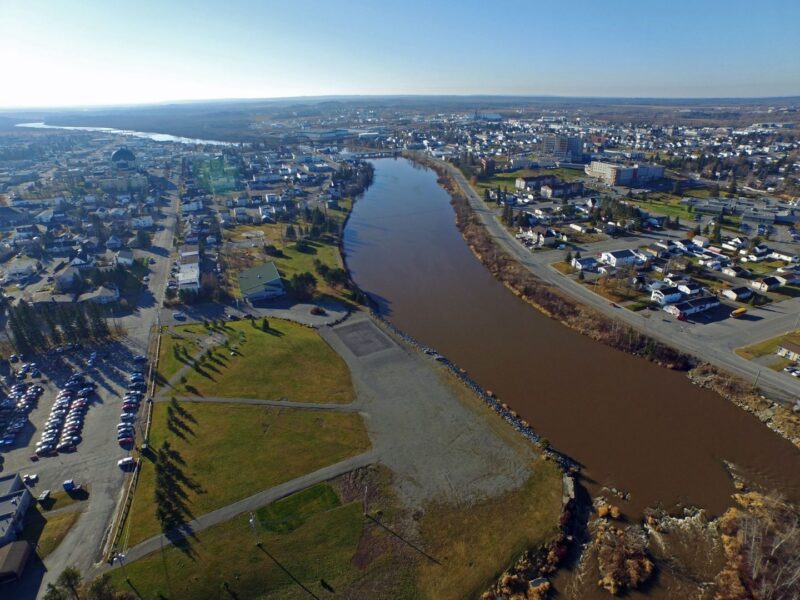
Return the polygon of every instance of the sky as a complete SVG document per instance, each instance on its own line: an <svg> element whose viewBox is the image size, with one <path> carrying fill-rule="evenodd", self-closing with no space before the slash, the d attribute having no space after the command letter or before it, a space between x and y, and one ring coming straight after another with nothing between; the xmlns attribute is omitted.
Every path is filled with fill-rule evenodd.
<svg viewBox="0 0 800 600"><path fill-rule="evenodd" d="M800 95L800 0L671 0L667 2L640 0L503 1L337 0L286 1L260 0L77 1L0 0L0 108L136 104L198 99L257 98L330 95L475 94L638 97L754 97Z"/></svg>

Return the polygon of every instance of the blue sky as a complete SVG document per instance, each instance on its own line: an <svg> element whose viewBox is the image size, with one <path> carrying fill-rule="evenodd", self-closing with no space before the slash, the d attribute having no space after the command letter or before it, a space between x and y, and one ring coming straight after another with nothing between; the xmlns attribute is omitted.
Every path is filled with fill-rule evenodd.
<svg viewBox="0 0 800 600"><path fill-rule="evenodd" d="M800 95L800 3L796 0L705 0L661 2L618 0L440 2L436 1L229 1L70 1L0 0L0 107L126 104L192 99L269 97L351 94L509 94L534 95L685 97Z"/></svg>

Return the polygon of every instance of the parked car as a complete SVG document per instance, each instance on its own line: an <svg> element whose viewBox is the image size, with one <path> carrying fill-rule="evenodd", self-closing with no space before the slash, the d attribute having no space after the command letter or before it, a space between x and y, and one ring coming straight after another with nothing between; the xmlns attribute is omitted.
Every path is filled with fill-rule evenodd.
<svg viewBox="0 0 800 600"><path fill-rule="evenodd" d="M136 463L135 459L131 457L127 457L117 461L118 467L124 470L130 469L134 467Z"/></svg>

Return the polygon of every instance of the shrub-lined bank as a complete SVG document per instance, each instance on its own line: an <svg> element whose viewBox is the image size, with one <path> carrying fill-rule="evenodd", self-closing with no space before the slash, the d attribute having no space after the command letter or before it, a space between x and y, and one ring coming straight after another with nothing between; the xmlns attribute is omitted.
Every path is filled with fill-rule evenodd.
<svg viewBox="0 0 800 600"><path fill-rule="evenodd" d="M439 184L449 192L456 216L456 224L473 252L495 277L516 295L550 317L583 334L617 349L645 358L668 368L686 371L693 382L713 390L726 399L754 414L771 429L800 448L800 413L766 398L744 380L673 348L628 326L622 324L576 301L534 275L496 244L492 237L477 217L460 187L440 165L427 161L421 161L438 173Z"/></svg>
<svg viewBox="0 0 800 600"><path fill-rule="evenodd" d="M672 369L687 370L694 366L693 358L612 319L574 300L535 276L495 243L491 236L475 215L466 197L460 188L440 166L433 164L433 168L439 175L439 184L449 192L456 216L456 224L473 252L492 274L517 296L534 306L542 312L581 333L615 348L640 356Z"/></svg>

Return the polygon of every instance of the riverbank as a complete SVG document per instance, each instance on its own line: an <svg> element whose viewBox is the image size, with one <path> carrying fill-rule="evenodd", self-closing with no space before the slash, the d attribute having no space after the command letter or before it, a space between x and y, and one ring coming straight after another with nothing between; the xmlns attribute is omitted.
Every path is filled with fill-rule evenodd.
<svg viewBox="0 0 800 600"><path fill-rule="evenodd" d="M476 216L467 198L466 193L440 164L414 155L407 157L437 172L439 183L450 195L456 218L456 225L473 253L495 278L518 297L549 317L582 334L616 349L644 358L667 368L686 372L692 382L714 391L727 400L755 415L773 431L800 449L800 415L788 407L767 398L741 378L724 371L689 354L682 352L631 327L617 322L613 319L575 300L562 291L543 281L523 266L499 246Z"/></svg>
<svg viewBox="0 0 800 600"><path fill-rule="evenodd" d="M557 464L562 474L562 500L557 529L548 541L526 549L489 587L483 594L484 598L504 597L503 593L508 590L525 593L529 590L540 595L531 597L546 597L551 586L546 578L555 574L565 556L571 551L570 544L573 532L581 526L577 515L586 513L588 506L580 505L576 492L575 476L580 468L575 461L554 449L536 433L533 427L490 391L485 390L462 369L442 354L399 329L381 315L377 303L354 282L341 236L339 250L349 286L360 302L367 304L371 318L388 336L409 350L439 363L455 379L455 385L459 386L500 417L513 431L521 435L547 458ZM346 216L342 227L343 231L352 215L352 208ZM353 206L357 198L353 196ZM584 492L580 497L587 497Z"/></svg>

